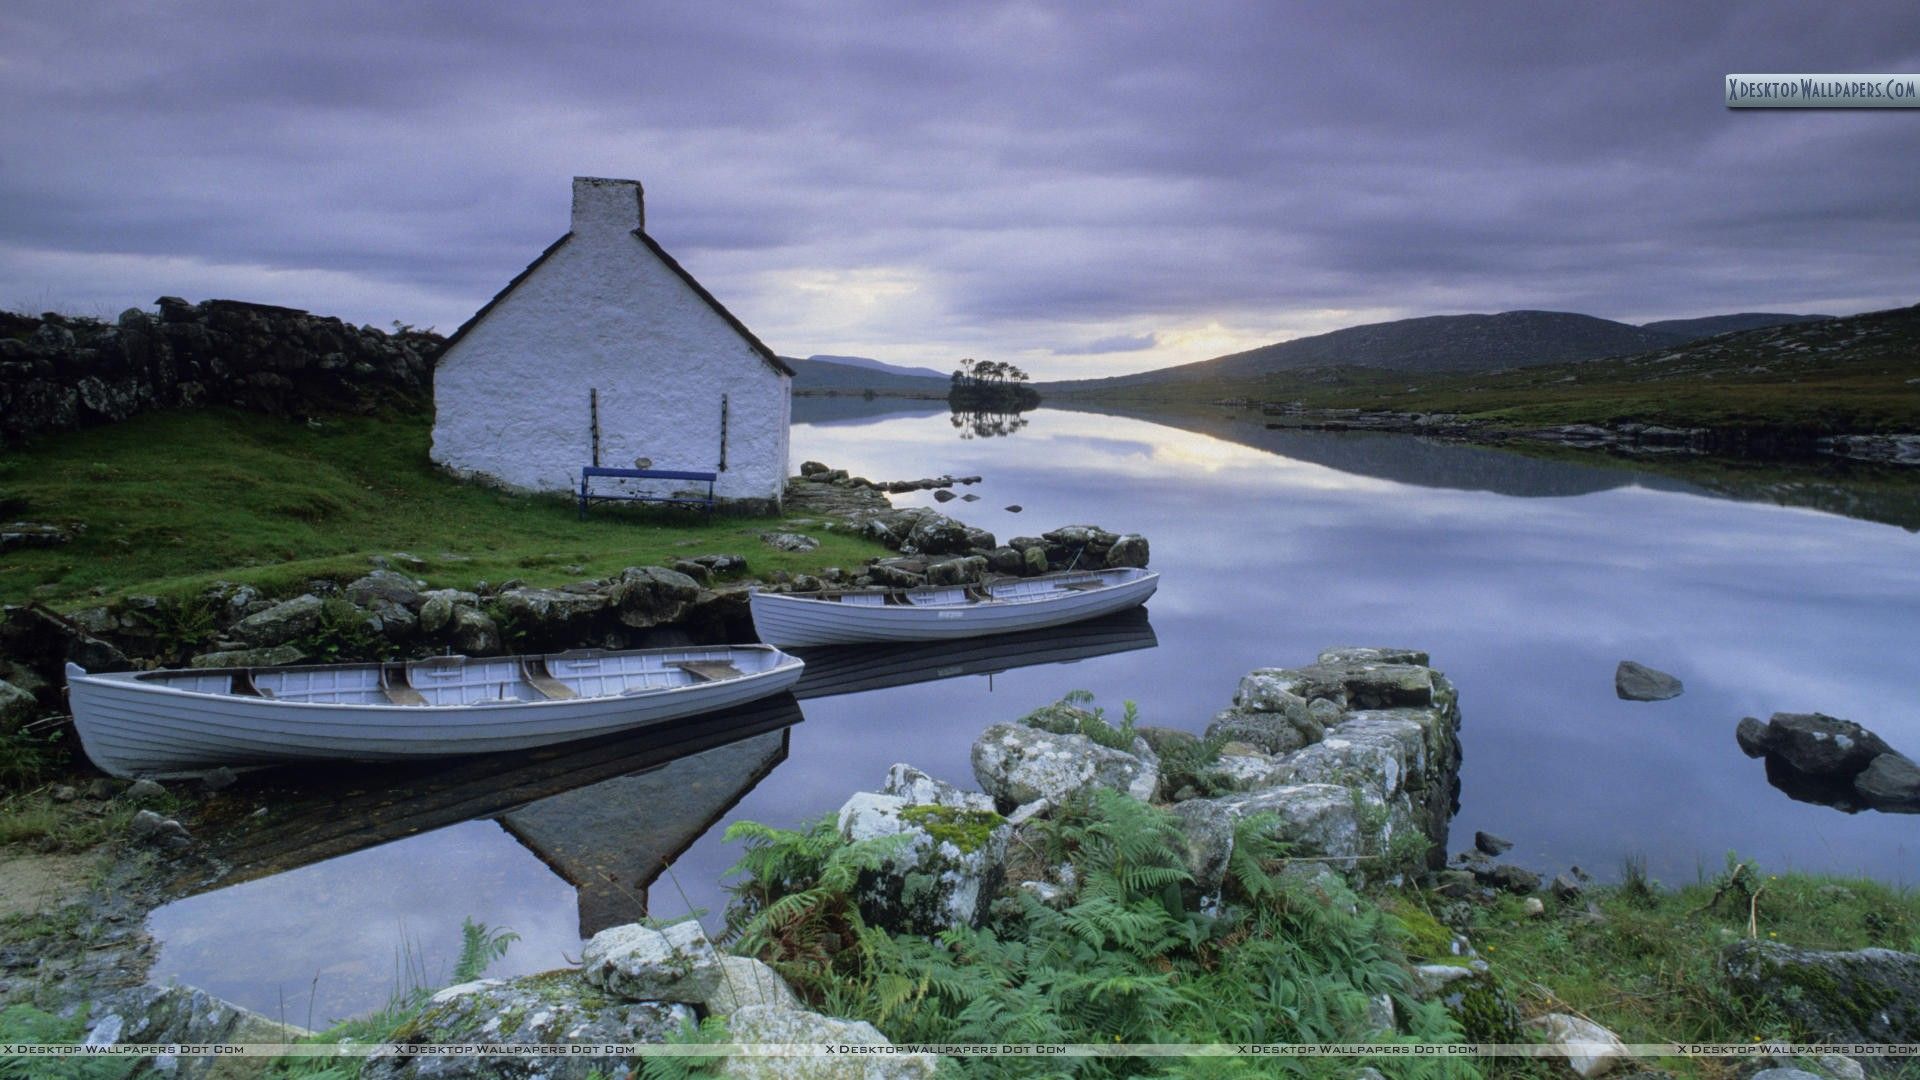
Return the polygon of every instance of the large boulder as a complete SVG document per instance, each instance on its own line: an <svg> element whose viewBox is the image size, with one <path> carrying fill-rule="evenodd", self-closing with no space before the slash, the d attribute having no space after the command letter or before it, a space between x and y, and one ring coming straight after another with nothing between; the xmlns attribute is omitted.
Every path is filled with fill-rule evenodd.
<svg viewBox="0 0 1920 1080"><path fill-rule="evenodd" d="M626 568L614 581L609 591L609 599L623 625L634 628L646 628L680 621L701 594L700 584L688 574L656 566Z"/></svg>
<svg viewBox="0 0 1920 1080"><path fill-rule="evenodd" d="M1850 779L1866 769L1876 756L1892 750L1883 740L1857 723L1817 713L1807 714L1775 713L1763 728L1742 723L1742 745L1752 755L1754 750L1777 757L1800 773L1821 778Z"/></svg>
<svg viewBox="0 0 1920 1080"><path fill-rule="evenodd" d="M949 927L978 925L997 886L1010 830L985 795L961 791L905 764L896 764L890 771L885 793L857 792L842 807L837 820L842 837L851 843L881 837L904 837L887 855L878 869L863 875L858 891L862 914L869 922L898 932L930 934Z"/></svg>
<svg viewBox="0 0 1920 1080"><path fill-rule="evenodd" d="M1369 826L1385 817L1382 801L1370 793L1336 784L1291 782L1262 790L1180 802L1172 808L1187 839L1187 862L1196 889L1204 895L1216 892L1224 879L1239 823L1257 815L1272 815L1271 835L1289 846L1297 856L1324 856L1345 870L1371 851L1377 841Z"/></svg>
<svg viewBox="0 0 1920 1080"><path fill-rule="evenodd" d="M267 648L226 650L205 653L192 657L190 665L197 668L266 667L296 664L308 658L307 653L293 644L284 644Z"/></svg>
<svg viewBox="0 0 1920 1080"><path fill-rule="evenodd" d="M500 609L519 632L539 638L577 638L589 632L611 603L606 593L565 589L519 587L502 591L496 598Z"/></svg>
<svg viewBox="0 0 1920 1080"><path fill-rule="evenodd" d="M377 600L416 610L421 604L421 594L413 579L392 570L378 569L348 584L343 593L349 601L359 606L371 608Z"/></svg>
<svg viewBox="0 0 1920 1080"><path fill-rule="evenodd" d="M247 645L255 648L275 646L310 635L320 628L325 603L321 597L308 593L276 604L239 621L229 631L231 635Z"/></svg>
<svg viewBox="0 0 1920 1080"><path fill-rule="evenodd" d="M1324 729L1308 715L1304 700L1293 714L1277 711L1254 711L1236 707L1220 712L1204 731L1207 738L1248 744L1267 754L1279 755L1298 750L1324 737Z"/></svg>
<svg viewBox="0 0 1920 1080"><path fill-rule="evenodd" d="M287 1043L311 1033L300 1028L277 1022L189 986L172 985L164 987L148 984L113 992L90 1004L85 1039L87 1045L107 1047L126 1044L224 1043L228 1044ZM190 1080L222 1080L256 1074L245 1066L247 1059L161 1054L151 1059L152 1073Z"/></svg>
<svg viewBox="0 0 1920 1080"><path fill-rule="evenodd" d="M1108 550L1105 559L1105 565L1110 568L1130 567L1143 568L1148 565L1150 554L1150 547L1146 538L1138 534L1126 534L1117 538Z"/></svg>
<svg viewBox="0 0 1920 1080"><path fill-rule="evenodd" d="M1646 702L1666 700L1679 696L1683 691L1683 683L1676 677L1630 660L1623 660L1618 663L1615 675L1616 696L1623 700Z"/></svg>
<svg viewBox="0 0 1920 1080"><path fill-rule="evenodd" d="M1853 781L1853 788L1870 807L1887 812L1920 812L1920 766L1902 754L1889 752L1878 755Z"/></svg>
<svg viewBox="0 0 1920 1080"><path fill-rule="evenodd" d="M1080 790L1096 787L1112 788L1144 801L1151 800L1159 783L1158 759L1144 741L1135 737L1132 753L1105 747L1082 734L1063 734L1017 723L999 723L987 729L973 744L971 758L975 775L984 791L1004 810L1041 800L1056 804Z"/></svg>
<svg viewBox="0 0 1920 1080"><path fill-rule="evenodd" d="M1723 953L1723 966L1731 989L1744 999L1776 1009L1792 1023L1798 1034L1822 1041L1850 1043L1920 1043L1920 955L1884 949L1833 951L1800 949L1754 938L1735 942Z"/></svg>
<svg viewBox="0 0 1920 1080"><path fill-rule="evenodd" d="M937 514L929 514L918 520L904 539L902 546L909 546L924 555L966 554L974 545L970 527L949 517ZM994 545L989 534L987 544L981 545L990 550Z"/></svg>
<svg viewBox="0 0 1920 1080"><path fill-rule="evenodd" d="M1561 1055L1572 1072L1583 1079L1607 1074L1631 1062L1628 1050L1618 1037L1607 1029L1582 1018L1562 1013L1550 1013L1526 1021L1523 1028L1539 1042L1552 1047Z"/></svg>
<svg viewBox="0 0 1920 1080"><path fill-rule="evenodd" d="M582 951L582 976L589 984L615 996L633 1000L705 1003L723 976L720 956L696 921L683 921L657 930L638 923L610 927L593 936Z"/></svg>
<svg viewBox="0 0 1920 1080"><path fill-rule="evenodd" d="M769 966L761 961L741 956L723 955L721 959L721 976L704 1005L709 1015L725 1018L741 1008L752 1006L769 1006L792 1009L804 1009L803 1005L782 977Z"/></svg>
<svg viewBox="0 0 1920 1080"><path fill-rule="evenodd" d="M0 733L10 732L33 719L40 710L34 694L9 682L0 680Z"/></svg>
<svg viewBox="0 0 1920 1080"><path fill-rule="evenodd" d="M364 1080L454 1080L522 1080L535 1076L552 1080L588 1080L638 1062L575 1054L534 1054L486 1057L449 1056L415 1049L478 1042L515 1046L589 1046L613 1043L662 1043L697 1018L690 1004L624 1000L588 984L575 971L559 971L508 981L489 979L455 985L436 993L414 1019L390 1039L396 1050L369 1057L360 1076Z"/></svg>

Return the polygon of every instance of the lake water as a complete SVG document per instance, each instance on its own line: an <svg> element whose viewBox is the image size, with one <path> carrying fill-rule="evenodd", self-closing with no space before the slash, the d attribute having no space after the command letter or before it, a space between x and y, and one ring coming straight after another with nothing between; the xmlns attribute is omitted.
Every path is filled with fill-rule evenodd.
<svg viewBox="0 0 1920 1080"><path fill-rule="evenodd" d="M1460 689L1465 766L1452 850L1483 828L1517 841L1509 858L1548 873L1576 863L1607 878L1633 853L1669 883L1716 871L1730 849L1768 866L1865 874L1908 885L1920 880L1920 817L1841 812L1788 799L1734 743L1741 716L1815 710L1860 721L1909 753L1920 752L1920 538L1901 526L1713 495L1691 484L1611 465L1569 464L1400 436L1271 431L1254 415L1225 413L1180 424L1042 408L1011 436L962 439L944 412L835 401L835 415L809 423L806 399L797 403L792 453L879 479L979 473L978 500L942 508L1005 539L1078 522L1147 535L1162 585L1141 622L1017 644L1010 657L908 655L866 683L928 680L861 690L859 661L797 703L805 722L630 779L543 801L523 813L434 827L444 816L422 818L417 835L355 851L352 835L332 842L343 855L167 905L151 921L163 947L154 978L173 977L293 1022L324 1021L381 1005L403 967L443 977L466 916L522 935L495 974L540 970L577 958L582 929L645 908L659 918L725 907L719 881L740 850L719 837L733 819L791 826L835 810L853 790L875 789L896 760L972 787L968 748L982 728L1083 688L1114 713L1132 699L1145 723L1201 730L1249 668L1306 664L1328 645L1371 644L1424 648ZM1618 701L1611 686L1615 664L1630 657L1683 678L1686 694L1662 704ZM1911 521L1918 507L1884 508L1880 516ZM896 505L934 504L923 492L895 497ZM1039 659L989 676L966 673ZM637 868L671 858L666 875ZM591 884L580 893L555 871Z"/></svg>

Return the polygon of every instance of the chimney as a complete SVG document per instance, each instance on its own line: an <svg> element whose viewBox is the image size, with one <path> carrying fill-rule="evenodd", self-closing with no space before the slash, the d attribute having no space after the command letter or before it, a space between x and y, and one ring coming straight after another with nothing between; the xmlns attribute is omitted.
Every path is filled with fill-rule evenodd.
<svg viewBox="0 0 1920 1080"><path fill-rule="evenodd" d="M574 177L571 225L574 234L614 231L629 232L644 226L643 194L641 183L633 180L586 177Z"/></svg>

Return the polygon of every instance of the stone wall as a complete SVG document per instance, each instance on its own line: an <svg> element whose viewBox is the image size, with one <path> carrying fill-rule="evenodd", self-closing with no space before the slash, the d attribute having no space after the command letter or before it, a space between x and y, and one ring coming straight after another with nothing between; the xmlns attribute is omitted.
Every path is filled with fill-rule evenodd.
<svg viewBox="0 0 1920 1080"><path fill-rule="evenodd" d="M343 411L370 411L385 403L424 404L430 390L432 363L442 341L437 334L410 330L391 334L294 309L219 299L192 304L176 297L161 297L156 312L130 308L111 323L50 313L37 317L0 312L0 446L14 446L37 436L122 420L158 408L228 405L288 417Z"/></svg>

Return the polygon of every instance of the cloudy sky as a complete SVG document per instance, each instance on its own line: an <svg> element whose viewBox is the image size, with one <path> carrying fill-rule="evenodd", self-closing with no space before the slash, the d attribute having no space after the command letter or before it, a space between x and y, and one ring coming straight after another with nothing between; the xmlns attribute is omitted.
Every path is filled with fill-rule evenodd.
<svg viewBox="0 0 1920 1080"><path fill-rule="evenodd" d="M1341 326L1411 315L1549 307L1636 321L1741 310L1856 311L1920 300L1920 111L1727 111L1721 81L1728 72L1920 72L1920 7L1895 4L1287 5L1255 1L1169 4L635 3L131 3L7 0L0 21L0 307L110 315L164 293L281 303L384 326L395 320L451 331L566 227L572 174L641 178L650 231L771 346L785 354L846 353L945 367L961 356L1011 360L1046 378L1115 373L1184 362Z"/></svg>

